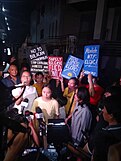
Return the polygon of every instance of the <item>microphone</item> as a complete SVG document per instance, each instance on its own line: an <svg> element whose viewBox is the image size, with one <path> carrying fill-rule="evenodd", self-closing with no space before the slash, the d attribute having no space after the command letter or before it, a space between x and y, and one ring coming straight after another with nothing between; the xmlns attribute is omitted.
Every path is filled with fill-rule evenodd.
<svg viewBox="0 0 121 161"><path fill-rule="evenodd" d="M23 115L24 109L28 107L29 102L28 98L25 98L21 103L21 112Z"/></svg>
<svg viewBox="0 0 121 161"><path fill-rule="evenodd" d="M27 84L27 82L23 82L24 86L28 85Z"/></svg>
<svg viewBox="0 0 121 161"><path fill-rule="evenodd" d="M12 90L17 88L21 88L25 87L25 83L24 85L17 85L9 87L6 87L10 90Z"/></svg>
<svg viewBox="0 0 121 161"><path fill-rule="evenodd" d="M34 117L33 113L28 110L25 111L25 116L28 121L30 122Z"/></svg>
<svg viewBox="0 0 121 161"><path fill-rule="evenodd" d="M42 111L40 107L38 107L40 106L36 107L36 111L35 116L38 121L39 125L39 132L41 137L44 133L44 132L46 129L45 125L47 124L43 121L44 116Z"/></svg>
<svg viewBox="0 0 121 161"><path fill-rule="evenodd" d="M39 123L40 126L41 122L43 122L43 120L44 116L42 111L40 107L38 107L40 106L36 107L36 111L35 116Z"/></svg>

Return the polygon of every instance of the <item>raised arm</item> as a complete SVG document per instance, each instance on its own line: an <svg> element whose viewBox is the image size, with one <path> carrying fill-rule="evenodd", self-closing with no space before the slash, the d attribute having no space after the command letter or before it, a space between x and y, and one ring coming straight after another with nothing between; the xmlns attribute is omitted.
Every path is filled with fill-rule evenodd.
<svg viewBox="0 0 121 161"><path fill-rule="evenodd" d="M95 93L94 86L92 79L92 75L90 74L88 74L88 77L89 89L90 96L93 97Z"/></svg>

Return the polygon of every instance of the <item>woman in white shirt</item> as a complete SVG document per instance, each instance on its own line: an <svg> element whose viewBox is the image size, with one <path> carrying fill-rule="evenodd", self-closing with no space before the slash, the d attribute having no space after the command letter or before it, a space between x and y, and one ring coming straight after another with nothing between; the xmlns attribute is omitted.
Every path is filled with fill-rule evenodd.
<svg viewBox="0 0 121 161"><path fill-rule="evenodd" d="M22 103L26 97L27 100L28 98L28 103L27 107L24 108L27 108L23 110L31 110L32 105L34 100L38 95L36 89L36 88L31 85L30 84L32 78L31 77L31 73L28 71L23 71L21 74L21 84L18 84L18 86L22 86L24 87L20 87L12 90L12 94L17 100L15 103L14 108L17 108L19 113L22 113L22 109L23 111L22 106L23 106ZM22 95L18 100L17 98L21 95Z"/></svg>

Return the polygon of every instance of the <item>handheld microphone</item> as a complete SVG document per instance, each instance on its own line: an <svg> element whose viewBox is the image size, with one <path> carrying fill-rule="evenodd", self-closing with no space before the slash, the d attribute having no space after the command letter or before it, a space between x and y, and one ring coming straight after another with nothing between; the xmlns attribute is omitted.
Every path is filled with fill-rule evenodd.
<svg viewBox="0 0 121 161"><path fill-rule="evenodd" d="M21 112L23 115L24 109L26 109L28 106L29 102L28 98L25 98L21 103Z"/></svg>
<svg viewBox="0 0 121 161"><path fill-rule="evenodd" d="M40 106L36 107L36 112L35 116L39 123L40 124L43 120L44 116L42 111L40 107L38 107Z"/></svg>
<svg viewBox="0 0 121 161"><path fill-rule="evenodd" d="M30 122L34 117L33 113L28 110L25 111L25 116L28 121Z"/></svg>
<svg viewBox="0 0 121 161"><path fill-rule="evenodd" d="M17 85L9 87L6 87L10 90L12 90L17 88L21 88L25 87L25 83L24 85Z"/></svg>
<svg viewBox="0 0 121 161"><path fill-rule="evenodd" d="M23 82L24 86L28 85L27 84L27 82Z"/></svg>
<svg viewBox="0 0 121 161"><path fill-rule="evenodd" d="M46 123L43 121L44 117L43 113L40 107L38 107L40 106L36 107L36 111L35 116L38 121L39 124L40 136L42 136L44 131L42 131L46 129L45 128Z"/></svg>

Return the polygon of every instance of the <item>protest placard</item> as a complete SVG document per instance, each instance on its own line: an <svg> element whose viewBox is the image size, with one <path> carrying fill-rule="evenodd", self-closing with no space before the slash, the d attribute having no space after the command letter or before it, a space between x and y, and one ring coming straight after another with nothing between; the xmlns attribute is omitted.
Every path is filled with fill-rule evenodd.
<svg viewBox="0 0 121 161"><path fill-rule="evenodd" d="M32 73L41 72L48 72L48 56L45 46L41 46L37 47L33 47L33 48L29 50L29 54L31 66L31 71Z"/></svg>
<svg viewBox="0 0 121 161"><path fill-rule="evenodd" d="M90 46L85 46L84 49L84 73L87 74L91 73L93 76L97 77L98 75L98 66L99 52L100 45L88 45Z"/></svg>
<svg viewBox="0 0 121 161"><path fill-rule="evenodd" d="M63 57L52 56L48 56L48 69L51 74L51 78L56 79L62 78L61 77L62 68L63 62Z"/></svg>
<svg viewBox="0 0 121 161"><path fill-rule="evenodd" d="M69 56L63 70L61 75L65 78L68 79L70 79L72 77L78 77L78 76L83 64L83 60L79 58L75 57L71 55L69 55Z"/></svg>

